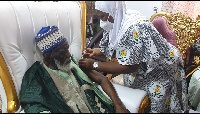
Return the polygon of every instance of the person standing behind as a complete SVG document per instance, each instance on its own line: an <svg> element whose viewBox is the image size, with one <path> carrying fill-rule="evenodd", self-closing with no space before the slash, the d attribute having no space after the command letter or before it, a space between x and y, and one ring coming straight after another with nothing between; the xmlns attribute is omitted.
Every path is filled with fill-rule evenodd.
<svg viewBox="0 0 200 114"><path fill-rule="evenodd" d="M84 58L79 60L79 66L84 69L101 71L102 72L111 73L115 75L118 74L124 74L123 79L124 85L130 87L134 89L140 89L145 90L150 98L151 104L151 113L182 113L182 111L186 111L188 109L187 90L183 60L179 51L176 47L167 42L148 19L139 12L135 10L126 9L125 2L123 1L96 1L95 5L95 9L97 9L101 17L100 25L104 30L103 38L101 39L100 46L102 48L96 48L92 49L88 48L85 49ZM95 61L89 58L95 57L93 56L105 56L110 59L114 58L118 59L116 63Z"/></svg>

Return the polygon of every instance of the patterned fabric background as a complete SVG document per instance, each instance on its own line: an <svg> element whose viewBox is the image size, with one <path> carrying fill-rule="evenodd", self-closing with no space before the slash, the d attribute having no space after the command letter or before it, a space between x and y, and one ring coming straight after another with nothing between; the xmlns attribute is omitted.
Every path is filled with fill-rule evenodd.
<svg viewBox="0 0 200 114"><path fill-rule="evenodd" d="M171 13L175 13L180 12L187 16L191 17L195 19L196 19L197 16L200 15L200 1L164 1L163 0L162 5L161 11Z"/></svg>

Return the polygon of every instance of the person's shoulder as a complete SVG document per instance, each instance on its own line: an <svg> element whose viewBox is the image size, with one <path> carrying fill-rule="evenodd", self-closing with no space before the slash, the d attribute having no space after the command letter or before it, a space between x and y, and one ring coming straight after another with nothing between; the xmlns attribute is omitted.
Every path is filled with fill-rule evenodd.
<svg viewBox="0 0 200 114"><path fill-rule="evenodd" d="M78 64L77 59L75 58L73 54L71 54L71 59L77 66Z"/></svg>
<svg viewBox="0 0 200 114"><path fill-rule="evenodd" d="M26 73L35 71L36 70L41 69L41 62L37 61L33 63L30 67L30 68L27 69Z"/></svg>
<svg viewBox="0 0 200 114"><path fill-rule="evenodd" d="M140 20L136 22L135 25L142 25L140 26L144 25L147 25L152 23L148 20Z"/></svg>
<svg viewBox="0 0 200 114"><path fill-rule="evenodd" d="M39 61L35 61L30 68L32 67L41 65L41 62Z"/></svg>
<svg viewBox="0 0 200 114"><path fill-rule="evenodd" d="M152 23L148 20L140 20L136 22L131 24L130 25L126 32L135 32L132 30L136 30L134 29L138 30L146 28L148 28L148 26L153 26Z"/></svg>

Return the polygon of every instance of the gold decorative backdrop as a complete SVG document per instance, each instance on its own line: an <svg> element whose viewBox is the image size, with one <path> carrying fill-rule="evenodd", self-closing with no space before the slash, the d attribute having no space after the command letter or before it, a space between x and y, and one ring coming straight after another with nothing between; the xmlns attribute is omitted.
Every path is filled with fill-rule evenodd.
<svg viewBox="0 0 200 114"><path fill-rule="evenodd" d="M196 19L196 18L200 13L200 1L164 1L162 2L162 6L161 10L162 12L175 13L181 12L183 14L192 18Z"/></svg>

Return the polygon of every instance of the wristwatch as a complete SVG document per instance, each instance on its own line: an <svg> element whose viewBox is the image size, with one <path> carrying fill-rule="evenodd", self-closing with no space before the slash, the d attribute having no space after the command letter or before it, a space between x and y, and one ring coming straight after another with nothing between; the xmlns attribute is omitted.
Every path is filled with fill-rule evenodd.
<svg viewBox="0 0 200 114"><path fill-rule="evenodd" d="M93 64L93 68L95 71L98 67L98 62L94 62Z"/></svg>

